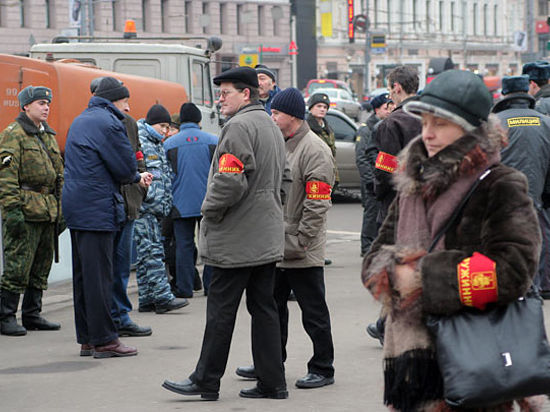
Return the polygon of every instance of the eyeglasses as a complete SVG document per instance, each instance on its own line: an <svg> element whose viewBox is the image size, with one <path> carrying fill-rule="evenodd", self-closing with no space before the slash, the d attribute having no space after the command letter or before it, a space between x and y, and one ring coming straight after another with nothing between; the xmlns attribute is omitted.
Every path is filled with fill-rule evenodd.
<svg viewBox="0 0 550 412"><path fill-rule="evenodd" d="M221 90L220 93L220 97L226 98L226 97L234 92L242 92L242 89L227 89L225 90Z"/></svg>

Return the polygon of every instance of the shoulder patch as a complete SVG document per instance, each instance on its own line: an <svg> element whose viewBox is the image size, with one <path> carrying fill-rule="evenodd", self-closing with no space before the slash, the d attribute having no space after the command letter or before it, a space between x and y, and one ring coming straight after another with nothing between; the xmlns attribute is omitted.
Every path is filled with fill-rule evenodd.
<svg viewBox="0 0 550 412"><path fill-rule="evenodd" d="M529 117L518 117L508 118L507 121L507 125L510 129L512 127L529 126L540 126L541 122L539 117L531 116L527 116Z"/></svg>
<svg viewBox="0 0 550 412"><path fill-rule="evenodd" d="M320 181L306 181L306 199L323 200L329 200L331 197L331 191L332 189L330 185L324 182Z"/></svg>
<svg viewBox="0 0 550 412"><path fill-rule="evenodd" d="M149 155L147 156L147 160L158 160L159 158L159 156L155 154L151 155Z"/></svg>
<svg viewBox="0 0 550 412"><path fill-rule="evenodd" d="M238 174L243 173L244 167L243 163L239 159L233 155L228 153L225 153L220 157L219 162L219 166L218 173L236 173Z"/></svg>

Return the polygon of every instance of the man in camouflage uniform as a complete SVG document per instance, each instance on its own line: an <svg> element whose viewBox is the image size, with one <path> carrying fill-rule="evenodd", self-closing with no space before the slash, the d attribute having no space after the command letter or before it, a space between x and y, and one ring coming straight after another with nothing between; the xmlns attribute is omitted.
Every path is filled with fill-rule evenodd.
<svg viewBox="0 0 550 412"><path fill-rule="evenodd" d="M0 321L1 333L5 335L18 336L25 335L27 329L36 330L60 330L60 324L49 322L40 316L43 290L47 289L47 281L52 262L54 247L55 226L60 210L58 203L63 176L63 162L54 132L46 122L48 117L52 94L50 88L28 86L19 93L18 98L22 110L14 122L9 125L0 135L0 162L11 157L11 164L0 171L0 202L2 209L5 263L3 276L0 281ZM16 313L21 293L24 293L22 308L22 326L16 323Z"/></svg>

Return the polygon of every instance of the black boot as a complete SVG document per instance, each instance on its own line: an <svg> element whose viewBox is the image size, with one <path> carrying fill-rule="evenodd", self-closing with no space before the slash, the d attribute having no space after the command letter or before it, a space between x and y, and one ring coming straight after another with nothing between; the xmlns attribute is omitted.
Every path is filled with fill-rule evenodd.
<svg viewBox="0 0 550 412"><path fill-rule="evenodd" d="M26 335L27 332L25 328L18 324L16 320L16 314L19 302L20 294L7 291L3 289L0 292L1 293L0 302L0 333L4 335L15 336L21 336Z"/></svg>
<svg viewBox="0 0 550 412"><path fill-rule="evenodd" d="M24 327L29 330L59 330L61 326L59 323L50 322L40 316L42 304L42 299L43 291L39 289L28 287L25 292L22 305L22 322Z"/></svg>

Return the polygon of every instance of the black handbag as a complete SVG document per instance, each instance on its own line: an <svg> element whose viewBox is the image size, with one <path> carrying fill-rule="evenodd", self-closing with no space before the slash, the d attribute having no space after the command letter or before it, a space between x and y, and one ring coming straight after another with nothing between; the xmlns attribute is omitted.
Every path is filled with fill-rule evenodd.
<svg viewBox="0 0 550 412"><path fill-rule="evenodd" d="M438 362L444 385L444 399L450 405L469 408L474 407L485 407L530 396L542 394L550 394L550 349L545 330L541 298L531 293L525 297L507 305L490 307L484 311L467 308L456 314L449 316L427 315L426 325L434 337ZM481 180L487 176L487 172L477 180L450 217L445 226L433 240L429 250L431 252L439 240L452 224Z"/></svg>

